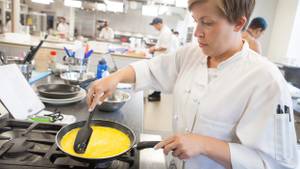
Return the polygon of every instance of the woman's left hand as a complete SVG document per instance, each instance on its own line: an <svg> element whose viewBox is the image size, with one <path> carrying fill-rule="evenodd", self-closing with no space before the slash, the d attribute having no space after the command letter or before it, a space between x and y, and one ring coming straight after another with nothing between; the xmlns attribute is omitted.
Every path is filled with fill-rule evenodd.
<svg viewBox="0 0 300 169"><path fill-rule="evenodd" d="M205 154L205 147L206 141L205 136L194 134L188 133L190 134L178 134L170 137L162 141L155 146L155 149L163 148L163 150L166 155L171 151L173 151L173 156L177 157L182 160L191 158L198 155L203 154Z"/></svg>

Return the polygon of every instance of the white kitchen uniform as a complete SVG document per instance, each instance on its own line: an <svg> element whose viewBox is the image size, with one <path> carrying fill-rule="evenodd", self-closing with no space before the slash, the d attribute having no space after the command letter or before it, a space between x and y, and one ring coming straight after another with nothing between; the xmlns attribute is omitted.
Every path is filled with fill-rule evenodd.
<svg viewBox="0 0 300 169"><path fill-rule="evenodd" d="M107 28L103 28L100 33L99 36L100 39L109 40L113 40L114 38L114 31L109 27L105 27Z"/></svg>
<svg viewBox="0 0 300 169"><path fill-rule="evenodd" d="M169 28L165 25L163 25L162 29L160 31L159 38L158 36L158 41L156 45L156 48L166 48L167 50L162 52L156 51L155 54L156 56L164 54L167 54L171 52L175 52L178 47L179 47L178 44L179 44L177 39L176 38L176 37Z"/></svg>
<svg viewBox="0 0 300 169"><path fill-rule="evenodd" d="M66 36L68 36L69 32L69 25L66 23L59 23L57 27L57 29L58 33L63 34Z"/></svg>
<svg viewBox="0 0 300 169"><path fill-rule="evenodd" d="M295 168L297 164L296 145L296 138L293 120L292 101L286 86L286 82L276 66L250 49L247 42L244 42L243 49L227 60L219 64L217 68L209 70L207 66L207 58L197 44L189 44L174 53L160 57L156 57L150 60L133 63L132 65L136 73L136 82L135 86L136 90L141 90L147 88L152 88L166 92L173 93L174 98L173 123L173 128L175 133L190 132L219 139L224 141L229 142L231 157L231 161L233 169L290 169ZM185 161L185 168L190 169L223 169L223 166L205 156L200 155ZM291 122L288 114L276 114L277 104L289 106L291 113Z"/></svg>

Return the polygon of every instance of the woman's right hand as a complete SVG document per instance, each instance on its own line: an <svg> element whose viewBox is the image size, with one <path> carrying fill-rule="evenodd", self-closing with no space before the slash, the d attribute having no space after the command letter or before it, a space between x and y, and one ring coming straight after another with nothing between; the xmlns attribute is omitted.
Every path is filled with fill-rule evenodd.
<svg viewBox="0 0 300 169"><path fill-rule="evenodd" d="M87 102L89 110L90 111L94 110L94 108L98 105L96 104L100 104L115 91L117 86L119 82L117 76L112 75L101 79L97 80L92 83L88 91L87 98Z"/></svg>

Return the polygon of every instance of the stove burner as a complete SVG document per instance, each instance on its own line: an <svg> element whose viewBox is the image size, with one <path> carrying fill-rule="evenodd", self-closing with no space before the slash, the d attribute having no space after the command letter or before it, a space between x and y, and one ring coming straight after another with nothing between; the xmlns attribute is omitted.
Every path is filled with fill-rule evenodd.
<svg viewBox="0 0 300 169"><path fill-rule="evenodd" d="M19 137L21 138L16 138L8 141L1 146L9 148L8 149L5 153L5 157L15 157L22 156L26 151L34 146L34 144L29 142L26 142L27 137Z"/></svg>
<svg viewBox="0 0 300 169"><path fill-rule="evenodd" d="M112 161L106 161L108 162L97 163L94 168L95 169L105 169L109 168L112 164Z"/></svg>
<svg viewBox="0 0 300 169"><path fill-rule="evenodd" d="M16 169L14 168L23 169L33 168L40 169L137 169L139 164L135 162L139 159L139 153L136 153L134 149L129 152L110 161L98 163L87 161L82 161L71 158L71 157L59 150L55 142L55 136L57 131L61 129L62 125L36 123L13 120L7 120L7 121L0 123L0 169L4 168L7 169Z"/></svg>

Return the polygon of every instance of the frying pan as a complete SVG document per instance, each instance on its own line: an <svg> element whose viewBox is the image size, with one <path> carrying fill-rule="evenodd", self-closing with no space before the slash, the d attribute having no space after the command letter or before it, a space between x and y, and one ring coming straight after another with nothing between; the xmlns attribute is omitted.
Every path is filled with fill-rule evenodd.
<svg viewBox="0 0 300 169"><path fill-rule="evenodd" d="M37 86L37 89L40 95L44 97L49 98L62 99L71 98L77 95L80 91L80 87L74 86L75 85L61 84L43 84L45 85L41 85Z"/></svg>
<svg viewBox="0 0 300 169"><path fill-rule="evenodd" d="M61 147L60 143L64 135L66 134L73 129L83 127L85 123L85 121L78 122L65 126L58 131L55 141L60 150L74 159L82 162L93 163L105 162L113 160L121 156L129 151L133 149L140 150L147 148L153 148L160 141L148 141L136 143L136 137L133 131L128 127L119 123L114 122L110 121L100 120L91 120L91 125L110 127L118 130L124 133L129 137L130 141L130 145L128 149L118 154L111 156L100 158L92 158L78 157L73 155L66 151Z"/></svg>

